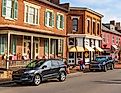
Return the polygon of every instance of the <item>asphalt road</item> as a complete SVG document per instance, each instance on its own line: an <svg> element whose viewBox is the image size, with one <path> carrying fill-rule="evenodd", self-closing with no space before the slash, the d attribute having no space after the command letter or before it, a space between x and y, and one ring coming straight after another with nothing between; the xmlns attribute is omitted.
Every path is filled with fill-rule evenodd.
<svg viewBox="0 0 121 93"><path fill-rule="evenodd" d="M31 86L27 85L21 86L15 84L1 85L0 86L0 93L121 93L121 70L115 70L111 71L111 70L107 72L97 72L81 73L77 73L79 74L66 78L68 79L64 82L59 82L56 80L51 80L47 82L45 82L38 86Z"/></svg>

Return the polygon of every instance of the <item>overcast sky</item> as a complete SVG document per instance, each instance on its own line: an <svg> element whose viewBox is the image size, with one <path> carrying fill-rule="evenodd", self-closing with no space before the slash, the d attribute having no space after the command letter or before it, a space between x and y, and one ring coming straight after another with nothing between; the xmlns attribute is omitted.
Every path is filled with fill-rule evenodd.
<svg viewBox="0 0 121 93"><path fill-rule="evenodd" d="M69 2L71 7L76 7L74 6L81 7L86 7L91 9L102 14L103 16L104 14L103 21L105 23L109 23L110 20L116 20L116 22L121 22L121 0L61 0L61 3L68 2Z"/></svg>

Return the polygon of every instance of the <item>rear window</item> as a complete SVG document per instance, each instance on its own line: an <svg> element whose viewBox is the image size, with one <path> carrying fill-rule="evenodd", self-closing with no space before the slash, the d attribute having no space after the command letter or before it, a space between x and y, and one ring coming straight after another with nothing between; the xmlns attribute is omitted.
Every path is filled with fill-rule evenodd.
<svg viewBox="0 0 121 93"><path fill-rule="evenodd" d="M98 62L102 62L106 60L106 57L96 57L96 61Z"/></svg>

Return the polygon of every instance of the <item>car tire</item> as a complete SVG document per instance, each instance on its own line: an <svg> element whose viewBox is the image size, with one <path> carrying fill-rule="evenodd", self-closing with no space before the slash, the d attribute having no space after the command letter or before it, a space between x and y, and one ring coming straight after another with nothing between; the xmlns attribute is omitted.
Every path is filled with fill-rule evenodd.
<svg viewBox="0 0 121 93"><path fill-rule="evenodd" d="M62 82L66 80L66 74L64 72L60 72L60 74L58 80Z"/></svg>
<svg viewBox="0 0 121 93"><path fill-rule="evenodd" d="M33 83L36 87L37 86L42 82L41 77L40 75L36 74L34 77Z"/></svg>
<svg viewBox="0 0 121 93"><path fill-rule="evenodd" d="M103 69L105 73L107 70L107 66L105 65Z"/></svg>

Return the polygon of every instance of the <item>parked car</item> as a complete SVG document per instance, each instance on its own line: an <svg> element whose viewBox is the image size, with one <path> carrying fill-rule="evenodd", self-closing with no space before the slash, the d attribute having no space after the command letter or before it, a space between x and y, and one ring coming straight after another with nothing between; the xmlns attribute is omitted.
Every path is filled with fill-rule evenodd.
<svg viewBox="0 0 121 93"><path fill-rule="evenodd" d="M14 71L12 75L13 81L20 84L25 83L33 83L35 85L39 85L42 81L50 79L56 78L60 81L65 81L67 73L66 75L66 67L63 61L58 59L49 59L47 60L35 60L27 65L25 68L21 69L17 70L19 71Z"/></svg>
<svg viewBox="0 0 121 93"><path fill-rule="evenodd" d="M99 56L95 58L95 61L90 62L90 63L89 67L90 71L96 70L100 70L106 72L108 69L113 70L114 66L114 64L115 60L111 58L113 57L110 56Z"/></svg>

